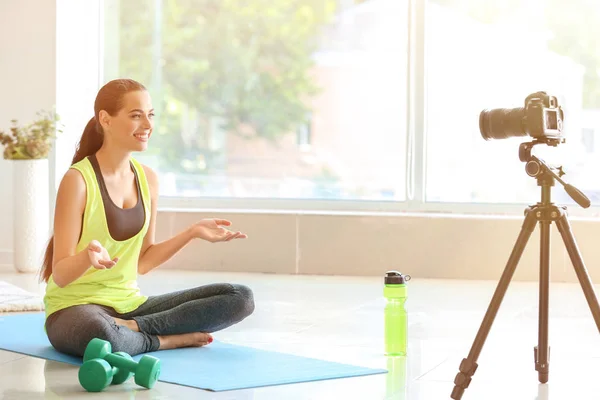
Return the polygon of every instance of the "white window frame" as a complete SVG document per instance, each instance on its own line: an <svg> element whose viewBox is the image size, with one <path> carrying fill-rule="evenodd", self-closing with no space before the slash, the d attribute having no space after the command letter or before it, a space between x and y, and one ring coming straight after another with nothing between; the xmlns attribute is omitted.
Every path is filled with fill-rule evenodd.
<svg viewBox="0 0 600 400"><path fill-rule="evenodd" d="M161 196L159 200L159 211L168 211L270 213L349 214L373 215L439 213L469 215L475 216L484 214L500 217L512 217L523 214L525 208L530 204L535 204L539 199L533 197L529 204L489 203L426 202L426 134L427 130L426 89L427 78L426 41L426 0L409 0L407 4L408 10L407 32L408 48L407 101L408 105L406 135L406 201L384 201L289 199L174 197ZM98 46L96 65L98 73L97 88L103 81L103 35L104 19L103 10L105 0L89 0L87 7L89 8L87 17L97 21L97 37L91 37L92 46ZM569 207L569 214L578 217L596 217L600 215L600 207L592 205L587 211L576 205ZM64 171L56 169L56 158L51 158L52 174L57 180L50 184L55 196L59 181ZM59 13L61 3L65 5L76 0L57 0ZM553 191L564 190L558 182ZM537 185L533 177L531 184ZM57 63L60 69L60 58ZM57 85L58 90L64 89Z"/></svg>
<svg viewBox="0 0 600 400"><path fill-rule="evenodd" d="M86 122L93 116L93 103L101 81L103 52L103 0L56 0L56 110L60 117L64 130L55 140L49 155L50 225L52 227L57 192L62 178L67 171Z"/></svg>

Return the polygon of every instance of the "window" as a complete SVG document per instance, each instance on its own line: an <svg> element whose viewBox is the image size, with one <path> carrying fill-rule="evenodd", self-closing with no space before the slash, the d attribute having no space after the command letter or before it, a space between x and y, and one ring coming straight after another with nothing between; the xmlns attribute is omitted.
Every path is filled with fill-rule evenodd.
<svg viewBox="0 0 600 400"><path fill-rule="evenodd" d="M221 206L223 200L242 199L243 208L259 199L300 199L299 208L317 207L351 209L482 211L522 210L521 205L539 201L540 189L519 158L519 144L533 139L527 135L488 141L483 139L478 125L481 110L523 107L527 95L542 90L555 97L565 112L564 131L567 142L556 147L535 146L534 154L566 172L564 179L586 193L594 201L600 201L600 180L595 178L600 162L594 134L600 131L600 57L593 38L600 36L600 6L597 2L578 0L565 7L561 0L411 0L406 2L393 0L233 0L209 2L198 0L104 0L104 60L102 81L125 76L137 79L150 88L157 111L156 126L150 149L137 157L154 168L161 177L161 196L167 200L213 199ZM558 184L553 191L554 202L574 204Z"/></svg>
<svg viewBox="0 0 600 400"><path fill-rule="evenodd" d="M594 147L595 143L594 139L595 133L593 129L589 129L583 128L582 131L582 143L587 153L594 153Z"/></svg>
<svg viewBox="0 0 600 400"><path fill-rule="evenodd" d="M580 0L568 3L558 0L521 1L517 0L428 0L426 14L426 65L427 69L426 200L432 202L503 203L531 203L540 200L540 190L535 180L527 175L518 155L519 144L533 138L519 137L502 140L484 141L479 130L479 112L486 108L504 108L523 107L525 97L533 92L544 91L557 97L565 112L565 143L555 148L536 146L536 153L552 165L562 165L566 173L564 179L581 189L594 201L600 194L600 182L596 171L600 170L600 150L593 148L593 136L586 132L600 129L600 57L595 38L600 37L600 3ZM553 200L563 203L573 203L558 183L553 192Z"/></svg>
<svg viewBox="0 0 600 400"><path fill-rule="evenodd" d="M129 77L144 83L151 92L156 111L156 125L149 151L135 156L159 172L162 197L183 197L358 200L403 200L405 196L406 155L407 3L394 1L276 0L227 0L211 2L188 0L106 0L104 14L104 82L119 77Z"/></svg>

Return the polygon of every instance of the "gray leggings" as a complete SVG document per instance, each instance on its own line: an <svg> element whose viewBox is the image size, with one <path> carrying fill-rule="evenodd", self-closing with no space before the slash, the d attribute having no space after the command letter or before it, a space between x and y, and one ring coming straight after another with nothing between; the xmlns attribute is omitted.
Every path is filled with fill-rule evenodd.
<svg viewBox="0 0 600 400"><path fill-rule="evenodd" d="M86 347L91 339L98 338L110 341L113 352L122 351L133 355L159 350L159 340L157 336L195 332L205 332L210 333L224 329L241 321L254 312L253 293L248 287L236 284L220 283L207 285L157 296L150 296L146 302L130 313L120 314L110 307L91 304L73 306L51 314L46 321L46 330L50 342L56 350L70 355L83 356ZM133 319L137 322L140 332L133 331L126 327L117 325L112 317L129 320Z"/></svg>

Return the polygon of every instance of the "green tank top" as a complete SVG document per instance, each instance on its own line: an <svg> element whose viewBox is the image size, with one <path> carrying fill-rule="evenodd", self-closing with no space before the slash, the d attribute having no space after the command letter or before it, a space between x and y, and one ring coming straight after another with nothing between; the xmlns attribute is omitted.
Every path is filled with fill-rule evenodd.
<svg viewBox="0 0 600 400"><path fill-rule="evenodd" d="M104 206L104 202L93 166L87 157L71 166L82 174L86 185L87 196L83 220L81 236L76 248L77 253L85 249L92 240L98 240L107 250L110 256L119 258L117 263L112 269L100 270L91 266L83 275L63 288L58 287L55 283L51 274L48 282L44 299L46 318L53 313L70 306L86 304L96 304L111 307L120 313L126 313L134 310L147 300L147 296L142 295L137 284L137 270L139 257L144 238L149 226L151 212L150 207L151 198L149 186L142 165L136 160L132 158L131 163L137 175L145 217L143 226L139 232L126 240L115 240L110 233Z"/></svg>

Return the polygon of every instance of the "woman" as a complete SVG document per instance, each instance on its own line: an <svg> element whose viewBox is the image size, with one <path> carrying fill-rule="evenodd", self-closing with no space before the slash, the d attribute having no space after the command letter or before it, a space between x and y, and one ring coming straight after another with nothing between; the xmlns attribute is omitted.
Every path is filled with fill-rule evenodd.
<svg viewBox="0 0 600 400"><path fill-rule="evenodd" d="M172 257L194 238L217 242L246 238L245 234L228 230L229 221L218 219L203 219L169 240L155 244L155 228L159 188L155 172L132 157L131 152L146 150L153 128L151 98L143 85L132 80L120 79L109 82L98 91L94 107L95 114L85 128L71 166L63 178L58 190L55 213L54 234L47 248L42 269L42 278L47 284L44 300L46 308L46 331L52 346L63 353L82 356L89 341L95 337L110 341L114 352L123 351L133 355L157 350L206 345L213 341L211 333L238 323L254 311L253 293L245 286L225 283L208 285L173 293L147 297L141 294L136 281L137 274L146 274Z"/></svg>

